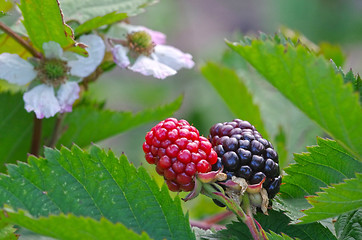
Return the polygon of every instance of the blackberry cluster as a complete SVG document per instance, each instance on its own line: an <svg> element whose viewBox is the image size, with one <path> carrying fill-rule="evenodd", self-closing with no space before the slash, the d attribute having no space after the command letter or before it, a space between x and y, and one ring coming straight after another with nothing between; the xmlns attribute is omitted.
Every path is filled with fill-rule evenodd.
<svg viewBox="0 0 362 240"><path fill-rule="evenodd" d="M281 179L278 161L278 155L270 142L263 138L259 132L249 122L236 119L231 122L218 123L211 127L209 138L218 156L217 161L212 167L213 171L220 169L223 165L224 169L223 172L226 173L229 179L233 176L243 178L250 184L258 184L265 178L263 185L267 192L269 199L273 198L280 190Z"/></svg>
<svg viewBox="0 0 362 240"><path fill-rule="evenodd" d="M216 163L217 159L217 155L208 139L199 135L199 131L195 127L190 125L186 120L178 120L174 118L169 118L160 122L147 133L143 145L143 149L145 153L145 157L148 163L156 165L156 170L159 175L163 176L169 189L172 191L191 191L194 187L194 176L197 172L204 173L211 171L212 165Z"/></svg>

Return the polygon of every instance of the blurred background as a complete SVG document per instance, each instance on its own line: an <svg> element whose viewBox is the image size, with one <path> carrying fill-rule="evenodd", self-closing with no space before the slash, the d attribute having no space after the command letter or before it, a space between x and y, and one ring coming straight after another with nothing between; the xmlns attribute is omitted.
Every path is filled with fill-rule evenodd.
<svg viewBox="0 0 362 240"><path fill-rule="evenodd" d="M176 75L163 80L145 77L130 71L117 69L106 74L89 88L92 98L105 100L107 107L111 109L137 112L142 109L156 107L170 102L180 95L184 95L184 101L181 109L175 114L176 118L185 119L197 127L204 136L208 136L208 129L217 122L229 121L235 118L221 98L214 89L200 73L199 69L206 61L220 62L227 47L224 42L225 39L237 41L238 33L255 35L260 31L270 34L277 32L279 28L283 26L299 32L315 43L329 42L340 46L347 57L343 67L346 72L352 67L355 73L362 72L362 0L276 0L272 1L262 0L247 1L243 0L230 0L226 1L214 0L161 0L158 4L148 7L145 13L130 19L132 24L145 26L152 29L163 32L167 35L167 43L193 55L196 66L191 70L182 70ZM326 136L316 125L307 118L255 72L249 68L249 72L243 71L238 72L244 82L253 94L255 102L259 104L264 122L272 139L276 137L280 126L284 128L288 153L288 161L292 163L292 153L306 151L305 146L316 144L316 136ZM131 130L100 143L101 147L110 148L118 155L124 152L137 167L143 160L142 144L145 135L156 123L154 122ZM201 204L202 200L186 205L186 209L190 208L192 204ZM195 211L191 211L191 216L201 217ZM149 172L156 177L154 169L150 167ZM211 208L210 212L219 211ZM240 103L241 109L244 103Z"/></svg>

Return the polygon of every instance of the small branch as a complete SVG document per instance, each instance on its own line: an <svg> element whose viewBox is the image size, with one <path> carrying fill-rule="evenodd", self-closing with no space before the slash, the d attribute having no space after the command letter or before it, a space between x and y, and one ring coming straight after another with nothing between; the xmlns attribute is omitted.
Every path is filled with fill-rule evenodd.
<svg viewBox="0 0 362 240"><path fill-rule="evenodd" d="M58 140L61 133L61 126L65 115L66 114L62 113L56 118L56 121L54 127L52 136L48 144L47 145L52 148L54 148Z"/></svg>
<svg viewBox="0 0 362 240"><path fill-rule="evenodd" d="M233 214L233 212L231 211L226 211L221 213L220 213L208 218L203 220L203 222L207 223L208 224L214 224L219 222L225 219Z"/></svg>
<svg viewBox="0 0 362 240"><path fill-rule="evenodd" d="M34 114L33 132L31 145L30 154L37 156L39 156L40 145L41 141L42 129L42 119L38 119Z"/></svg>
<svg viewBox="0 0 362 240"><path fill-rule="evenodd" d="M4 31L6 33L21 45L35 57L40 58L42 58L42 54L36 50L26 41L20 36L16 33L10 28L4 24L5 23L0 22L0 29Z"/></svg>

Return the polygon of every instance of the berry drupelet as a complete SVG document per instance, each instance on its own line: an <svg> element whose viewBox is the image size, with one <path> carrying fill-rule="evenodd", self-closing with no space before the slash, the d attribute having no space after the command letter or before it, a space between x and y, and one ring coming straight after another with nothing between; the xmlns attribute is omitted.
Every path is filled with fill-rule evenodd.
<svg viewBox="0 0 362 240"><path fill-rule="evenodd" d="M193 190L195 184L194 177L196 173L205 173L211 171L212 167L211 166L217 162L217 155L208 139L199 135L199 131L195 127L190 125L186 120L178 120L174 118L169 118L155 125L146 135L144 140L146 140L143 144L143 149L145 153L145 157L148 163L156 165L156 170L158 174L164 177L168 187L172 191L185 191L187 192Z"/></svg>
<svg viewBox="0 0 362 240"><path fill-rule="evenodd" d="M280 188L281 180L278 157L277 153L270 142L263 138L259 132L249 122L236 119L231 122L218 123L211 127L209 138L218 156L217 161L211 168L215 171L223 167L223 172L227 174L229 180L234 176L245 179L247 183L251 185L260 183L265 177L265 181L263 184L263 188L267 191L269 199L273 198L278 193Z"/></svg>

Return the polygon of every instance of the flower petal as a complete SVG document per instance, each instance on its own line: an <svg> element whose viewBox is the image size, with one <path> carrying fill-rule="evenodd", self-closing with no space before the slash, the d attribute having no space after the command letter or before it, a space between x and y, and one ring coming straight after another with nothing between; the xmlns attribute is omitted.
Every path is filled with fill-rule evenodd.
<svg viewBox="0 0 362 240"><path fill-rule="evenodd" d="M195 63L193 62L192 57L189 53L184 53L178 49L171 46L165 45L156 45L153 57L156 56L155 59L156 60L176 70L176 71L182 68L187 68L189 69L193 67Z"/></svg>
<svg viewBox="0 0 362 240"><path fill-rule="evenodd" d="M80 37L79 41L88 45L87 50L90 56L86 57L77 55L78 60L73 60L68 62L68 66L72 69L70 71L71 75L74 75L80 77L86 77L95 71L98 66L102 61L105 53L105 45L101 37L93 34L91 35L84 35Z"/></svg>
<svg viewBox="0 0 362 240"><path fill-rule="evenodd" d="M133 71L138 72L146 76L152 75L156 78L163 79L169 76L176 74L177 72L173 69L165 65L145 56L141 55L137 59L133 66L129 67L129 69Z"/></svg>
<svg viewBox="0 0 362 240"><path fill-rule="evenodd" d="M127 30L128 33L136 32L141 31L145 31L150 35L153 42L153 43L158 44L164 44L166 41L166 35L161 32L152 30L143 26L132 25L124 23L120 23L119 25L123 28Z"/></svg>
<svg viewBox="0 0 362 240"><path fill-rule="evenodd" d="M58 59L62 59L63 54L63 50L59 43L52 41L47 42L43 43L43 47L45 58L50 59L54 59L54 58Z"/></svg>
<svg viewBox="0 0 362 240"><path fill-rule="evenodd" d="M114 61L119 67L124 68L128 67L130 65L130 61L127 55L129 49L124 47L121 45L115 45L112 49L112 53Z"/></svg>
<svg viewBox="0 0 362 240"><path fill-rule="evenodd" d="M36 77L37 73L34 69L34 68L30 63L25 60L21 58L16 54L15 54L4 53L0 54L0 79L4 79L11 83L15 84L24 85L28 83Z"/></svg>
<svg viewBox="0 0 362 240"><path fill-rule="evenodd" d="M75 100L79 98L80 87L79 86L76 82L71 82L69 81L64 84L61 85L57 93L57 97L60 107L60 111L61 113L66 112L71 112L72 110L72 106L75 101Z"/></svg>
<svg viewBox="0 0 362 240"><path fill-rule="evenodd" d="M47 118L54 116L56 113L60 111L60 107L58 101L55 96L53 87L43 84L42 84L33 88L27 92L23 95L23 98L25 102L25 109L29 112L34 111L38 119Z"/></svg>

